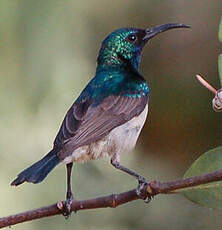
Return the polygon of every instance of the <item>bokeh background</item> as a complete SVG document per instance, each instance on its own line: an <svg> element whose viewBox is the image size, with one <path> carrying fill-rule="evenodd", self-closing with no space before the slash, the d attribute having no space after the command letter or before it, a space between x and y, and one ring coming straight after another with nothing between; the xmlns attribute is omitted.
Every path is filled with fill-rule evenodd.
<svg viewBox="0 0 222 230"><path fill-rule="evenodd" d="M151 89L149 116L138 142L135 153L123 156L122 163L144 175L147 179L166 180L181 178L192 162L208 149L221 145L222 139L221 130L222 114L214 112L211 107L212 94L201 86L194 77L196 73L203 73L216 88L220 87L217 71L217 58L222 49L217 36L220 17L222 13L222 0L189 0L139 0L85 1L65 0L1 0L0 7L0 155L0 217L50 204L65 198L65 168L62 164L54 170L43 183L38 185L26 184L16 188L9 186L10 183L20 171L42 157L51 147L65 113L95 72L97 55L101 42L107 34L117 28L131 26L145 28L164 23L173 22L185 23L192 26L191 30L175 30L164 33L154 38L144 50L140 71L146 77ZM222 212L201 207L188 201L181 195L159 195L148 206L142 201L135 201L117 208L82 211L75 214L67 221L61 216L52 217L21 224L15 227L19 230L56 229L103 229L110 230L119 229L123 230L134 229L170 230L201 229L222 229ZM75 165L73 172L73 188L77 199L84 199L102 195L125 191L133 188L137 185L135 180L113 168L106 158L98 161Z"/></svg>

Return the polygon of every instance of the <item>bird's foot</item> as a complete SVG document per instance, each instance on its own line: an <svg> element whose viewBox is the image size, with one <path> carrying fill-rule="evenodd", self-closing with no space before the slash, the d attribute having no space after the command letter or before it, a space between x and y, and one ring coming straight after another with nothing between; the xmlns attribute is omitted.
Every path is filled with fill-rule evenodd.
<svg viewBox="0 0 222 230"><path fill-rule="evenodd" d="M71 215L71 211L72 213L71 209L71 205L74 199L73 195L72 195L68 198L67 198L64 204L64 209L63 216L66 218L64 219L68 219Z"/></svg>
<svg viewBox="0 0 222 230"><path fill-rule="evenodd" d="M142 199L143 199L145 203L149 203L151 201L152 197L152 195L148 193L148 192L144 190L145 189L143 188L148 186L148 183L144 177L140 176L139 175L138 182L139 183L138 186L136 190L137 195Z"/></svg>

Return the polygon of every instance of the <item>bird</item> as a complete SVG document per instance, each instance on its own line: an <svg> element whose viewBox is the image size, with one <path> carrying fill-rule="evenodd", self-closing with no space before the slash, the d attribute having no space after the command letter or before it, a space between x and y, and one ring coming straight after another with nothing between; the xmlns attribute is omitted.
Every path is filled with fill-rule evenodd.
<svg viewBox="0 0 222 230"><path fill-rule="evenodd" d="M179 28L189 28L188 24L168 23L145 29L141 29L132 27L117 29L106 37L102 43L99 52L97 60L97 66L95 75L72 105L66 114L56 137L54 141L52 150L40 160L21 172L10 185L17 186L25 182L38 183L44 180L51 170L60 163L65 163L67 172L67 189L64 215L69 216L71 212L71 204L74 199L71 187L71 175L73 163L85 162L107 156L111 159L110 162L116 168L136 178L139 184L147 183L145 178L132 170L120 164L120 157L123 153L130 152L134 149L139 135L147 117L150 89L145 79L139 71L139 67L143 48L151 38L162 32L172 29Z"/></svg>

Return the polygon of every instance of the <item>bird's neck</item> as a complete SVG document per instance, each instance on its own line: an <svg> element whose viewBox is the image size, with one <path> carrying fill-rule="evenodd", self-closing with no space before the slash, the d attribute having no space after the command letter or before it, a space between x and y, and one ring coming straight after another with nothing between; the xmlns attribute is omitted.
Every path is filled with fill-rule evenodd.
<svg viewBox="0 0 222 230"><path fill-rule="evenodd" d="M122 69L126 68L127 69L130 67L138 71L139 66L141 59L141 52L137 52L139 53L135 55L132 55L134 56L130 58L129 59L127 54L119 54L115 52L112 52L107 49L105 49L101 48L99 55L97 59L97 70L104 68L116 68Z"/></svg>
<svg viewBox="0 0 222 230"><path fill-rule="evenodd" d="M117 72L117 71L124 72L138 72L139 70L139 62L134 60L129 60L131 61L125 60L120 59L122 58L118 58L118 61L117 59L113 59L98 61L96 71L96 73L103 71L108 71L106 70Z"/></svg>
<svg viewBox="0 0 222 230"><path fill-rule="evenodd" d="M124 96L133 97L141 97L141 96L149 94L149 88L145 80L136 67L130 63L125 62L124 65L121 61L121 64L107 64L103 63L98 64L96 73L96 77L93 80L93 84L98 85L102 85L103 87L102 92L98 95L118 95L120 94Z"/></svg>
<svg viewBox="0 0 222 230"><path fill-rule="evenodd" d="M139 67L141 55L141 52L137 52L139 53L130 58L125 54L118 54L115 52L110 52L106 49L101 48L97 61L96 76L93 81L95 85L103 85L104 87L101 95L108 95L112 94L117 95L121 94L125 96L134 97L140 97L149 93L149 89L147 84L145 80L139 72Z"/></svg>

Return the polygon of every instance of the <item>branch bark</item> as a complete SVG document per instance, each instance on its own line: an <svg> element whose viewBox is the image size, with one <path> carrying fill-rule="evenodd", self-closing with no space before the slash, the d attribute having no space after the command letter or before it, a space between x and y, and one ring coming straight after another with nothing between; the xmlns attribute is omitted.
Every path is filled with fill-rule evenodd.
<svg viewBox="0 0 222 230"><path fill-rule="evenodd" d="M153 197L159 194L169 194L181 192L183 189L192 187L211 182L222 180L222 169L214 172L198 176L166 182L153 181L144 186L141 190L141 194L145 197ZM100 197L92 199L77 201L76 199L71 205L71 210L75 212L79 210L89 209L104 208L109 207L114 208L118 206L134 200L141 199L137 192L137 188L129 191L118 194L114 194ZM60 201L60 202L47 206L17 214L1 218L0 219L0 228L2 228L20 223L55 215L62 214L64 211L64 201Z"/></svg>

